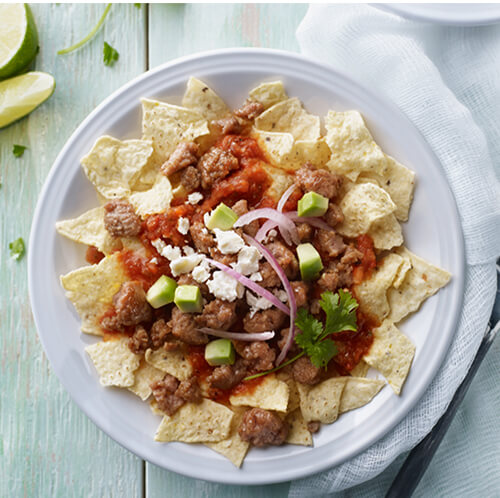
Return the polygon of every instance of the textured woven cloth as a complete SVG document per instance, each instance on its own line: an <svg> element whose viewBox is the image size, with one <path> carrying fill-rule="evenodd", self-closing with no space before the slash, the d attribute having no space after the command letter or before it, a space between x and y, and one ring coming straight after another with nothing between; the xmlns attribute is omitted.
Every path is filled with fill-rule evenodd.
<svg viewBox="0 0 500 498"><path fill-rule="evenodd" d="M395 102L420 130L440 160L457 201L465 238L467 264L464 303L457 331L445 362L421 401L395 429L376 444L350 461L326 472L292 483L289 494L293 497L331 494L335 496L379 496L384 494L407 452L427 434L445 410L457 388L465 376L479 346L491 311L496 289L495 260L500 254L500 90L499 65L500 57L500 26L476 28L449 28L409 21L366 5L312 5L298 29L297 35L301 50L305 55L328 64ZM490 496L493 488L500 494L500 431L499 390L494 391L481 371L482 383L474 382L475 389L462 409L417 494L424 496L475 496L480 489ZM483 404L479 413L495 414L493 421L480 416L471 419L467 413L478 412L478 399ZM498 364L489 360L491 374L498 376ZM492 353L500 359L500 348L494 347ZM456 424L467 430L457 435ZM347 493L334 493L354 487ZM386 469L384 475L373 479Z"/></svg>

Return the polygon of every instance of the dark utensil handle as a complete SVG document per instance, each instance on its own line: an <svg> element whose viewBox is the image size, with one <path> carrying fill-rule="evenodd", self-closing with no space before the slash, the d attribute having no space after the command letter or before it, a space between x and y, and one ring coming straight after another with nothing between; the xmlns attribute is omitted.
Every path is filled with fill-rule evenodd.
<svg viewBox="0 0 500 498"><path fill-rule="evenodd" d="M470 385L481 363L489 349L500 327L500 323L497 323L492 329L489 325L484 337L469 371L464 380L457 390L448 408L432 430L410 453L398 473L387 493L385 498L410 498L420 481L442 440L454 417L459 406L463 400Z"/></svg>

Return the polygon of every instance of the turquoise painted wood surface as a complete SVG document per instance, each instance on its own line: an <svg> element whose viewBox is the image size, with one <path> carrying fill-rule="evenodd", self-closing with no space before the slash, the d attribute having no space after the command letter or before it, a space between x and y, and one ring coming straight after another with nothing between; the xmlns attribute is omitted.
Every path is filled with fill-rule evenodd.
<svg viewBox="0 0 500 498"><path fill-rule="evenodd" d="M57 87L51 99L26 118L0 131L0 242L1 246L0 295L0 497L192 497L221 497L286 496L288 484L255 488L217 485L185 478L146 463L120 447L92 424L73 403L53 373L40 345L31 314L28 296L26 258L18 262L9 259L8 243L22 235L27 243L36 201L44 181L57 154L76 127L92 109L117 88L147 69L179 56L209 49L236 46L257 46L298 50L294 34L307 6L296 4L224 4L204 5L178 4L141 6L117 4L113 6L104 26L92 42L72 54L58 56L56 52L82 38L97 21L104 9L104 4L54 4L32 6L40 37L40 52L34 68L55 75ZM102 48L104 39L119 51L120 59L113 68L105 67L102 62ZM22 158L15 158L12 153L13 143L28 146Z"/></svg>

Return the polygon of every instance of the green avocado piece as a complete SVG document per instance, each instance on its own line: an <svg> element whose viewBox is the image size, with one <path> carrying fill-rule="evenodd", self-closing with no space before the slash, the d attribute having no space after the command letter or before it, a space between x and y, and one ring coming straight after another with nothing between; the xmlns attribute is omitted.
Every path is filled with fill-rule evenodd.
<svg viewBox="0 0 500 498"><path fill-rule="evenodd" d="M313 245L309 243L304 243L297 246L297 252L302 280L312 280L318 277L319 272L323 269L322 259L320 255Z"/></svg>
<svg viewBox="0 0 500 498"><path fill-rule="evenodd" d="M234 348L232 342L228 339L217 339L207 344L205 348L205 359L209 365L213 366L222 365L230 365L234 364L235 360L235 353Z"/></svg>
<svg viewBox="0 0 500 498"><path fill-rule="evenodd" d="M175 292L177 285L176 281L171 278L167 277L166 275L162 275L150 288L147 293L146 298L149 303L152 307L156 309L161 307L174 301Z"/></svg>
<svg viewBox="0 0 500 498"><path fill-rule="evenodd" d="M314 192L307 192L298 202L298 216L310 216L314 217L318 216L322 216L328 211L329 200L325 197L321 195Z"/></svg>
<svg viewBox="0 0 500 498"><path fill-rule="evenodd" d="M174 301L178 308L182 311L186 313L196 313L201 312L202 308L202 298L201 293L199 287L192 285L179 285L175 290L175 294Z"/></svg>
<svg viewBox="0 0 500 498"><path fill-rule="evenodd" d="M220 203L217 207L212 213L207 223L207 228L211 230L217 228L223 230L228 230L232 228L239 216L230 208L223 203Z"/></svg>

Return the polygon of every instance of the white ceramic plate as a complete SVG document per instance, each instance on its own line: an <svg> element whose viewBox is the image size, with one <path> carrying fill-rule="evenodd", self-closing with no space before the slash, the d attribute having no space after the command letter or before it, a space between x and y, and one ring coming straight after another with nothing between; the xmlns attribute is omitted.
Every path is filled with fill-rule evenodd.
<svg viewBox="0 0 500 498"><path fill-rule="evenodd" d="M439 164L424 139L398 109L334 70L286 52L251 49L229 49L187 57L162 66L139 77L116 92L95 109L76 130L57 158L41 194L33 221L29 251L29 286L33 311L42 343L56 374L80 408L104 431L119 443L146 460L170 470L201 479L235 484L262 484L299 478L345 462L374 443L401 421L425 391L443 360L454 332L463 296L463 244L460 224L454 201ZM414 363L401 397L396 396L387 385L369 405L343 415L332 426L324 426L315 439L315 448L288 445L263 449L252 449L240 470L223 457L203 446L177 443L163 444L154 442L153 436L161 418L152 415L148 405L126 390L102 387L92 364L83 349L97 339L79 333L80 320L60 286L59 276L84 264L84 248L56 234L54 226L57 220L73 217L98 204L95 191L82 172L79 161L100 135L109 134L122 138L141 137L141 110L139 100L142 96L179 101L189 75L194 75L206 81L233 107L240 105L250 89L263 81L282 79L290 96L299 96L311 112L325 114L330 109L344 110L353 108L361 111L379 144L389 153L417 172L418 182L409 222L404 227L406 244L412 251L452 272L454 276L450 284L426 302L420 311L401 326L402 330L411 337L417 347Z"/></svg>
<svg viewBox="0 0 500 498"><path fill-rule="evenodd" d="M440 24L459 26L476 26L492 24L500 22L500 4L496 3L485 4L475 3L418 3L416 4L372 4L374 6L412 20Z"/></svg>

